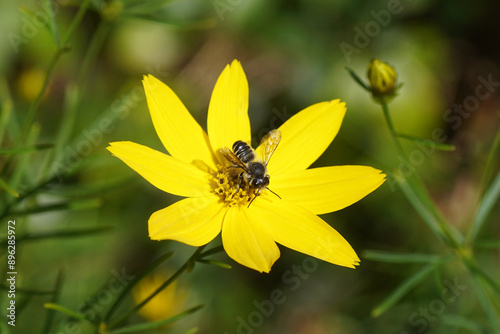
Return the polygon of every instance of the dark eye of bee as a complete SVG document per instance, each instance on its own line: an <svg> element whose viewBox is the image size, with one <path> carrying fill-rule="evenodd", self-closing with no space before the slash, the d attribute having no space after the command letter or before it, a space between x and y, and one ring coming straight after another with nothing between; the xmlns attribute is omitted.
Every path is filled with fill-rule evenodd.
<svg viewBox="0 0 500 334"><path fill-rule="evenodd" d="M253 180L253 185L257 187L265 187L269 185L269 179L266 175L266 177L258 178Z"/></svg>

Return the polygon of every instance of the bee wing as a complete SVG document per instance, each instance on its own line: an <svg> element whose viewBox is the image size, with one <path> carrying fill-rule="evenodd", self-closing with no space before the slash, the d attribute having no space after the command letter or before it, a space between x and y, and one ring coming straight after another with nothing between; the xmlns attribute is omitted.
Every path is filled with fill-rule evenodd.
<svg viewBox="0 0 500 334"><path fill-rule="evenodd" d="M226 147L224 147L220 149L221 154L229 161L235 165L245 170L247 169L245 164L228 148Z"/></svg>
<svg viewBox="0 0 500 334"><path fill-rule="evenodd" d="M266 167L271 157L275 151L281 139L281 134L280 130L276 129L275 129L271 131L265 136L264 137L261 142L261 146L264 145L263 148L263 160Z"/></svg>

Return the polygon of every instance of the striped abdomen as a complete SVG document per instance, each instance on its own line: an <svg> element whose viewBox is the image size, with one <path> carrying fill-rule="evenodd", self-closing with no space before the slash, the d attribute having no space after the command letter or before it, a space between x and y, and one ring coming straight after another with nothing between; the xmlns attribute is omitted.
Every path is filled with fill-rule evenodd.
<svg viewBox="0 0 500 334"><path fill-rule="evenodd" d="M255 159L255 155L254 151L248 144L244 142L239 140L234 143L232 148L234 153L243 163L247 163L254 160Z"/></svg>

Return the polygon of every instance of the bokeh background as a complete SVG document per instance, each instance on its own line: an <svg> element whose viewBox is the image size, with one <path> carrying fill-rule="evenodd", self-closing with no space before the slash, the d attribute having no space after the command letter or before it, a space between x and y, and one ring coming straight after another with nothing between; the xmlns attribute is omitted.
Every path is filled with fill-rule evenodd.
<svg viewBox="0 0 500 334"><path fill-rule="evenodd" d="M55 175L59 176L11 209L9 217L2 217L0 235L6 236L8 218L17 220L17 288L42 292L59 287L56 302L75 311L120 274L135 276L163 254L174 249L176 255L160 268L163 273L173 273L196 249L171 241L150 241L146 224L150 214L180 199L156 189L104 149L110 141L129 140L163 151L149 117L141 82L142 76L151 73L171 87L204 128L211 91L222 69L235 58L241 61L250 85L250 116L255 146L264 133L313 103L339 98L347 103L347 114L337 138L314 166L360 164L391 171L406 163L398 157L380 108L344 69L348 66L364 78L368 61L375 56L394 66L403 85L390 107L397 130L433 140L433 130L442 131L446 144L456 145L454 152L444 152L404 141L406 150L424 157L405 167L418 171L447 219L459 230L466 232L477 209L484 165L499 127L500 49L499 2L491 0L462 1L409 1L245 0L111 1L93 0L67 42L67 48L55 63L48 87L24 141L16 142L57 49L52 32L43 25L46 1L0 1L0 100L2 107L2 149L52 143L51 147L0 158L3 178L21 194ZM407 253L447 254L448 250L435 237L392 181L353 206L322 217L345 237L361 257L361 266L355 270L334 266L281 247L282 254L269 274L260 274L231 261L224 253L212 257L233 266L229 270L200 263L177 282L175 299L168 296L157 306L175 314L201 303L204 308L169 327L157 329L151 333L184 333L197 326L200 333L284 333L291 334L356 333L488 333L496 330L489 328L464 268L456 262L440 267L377 318L371 313L400 283L423 267L421 263L385 263L369 259L366 250ZM6 290L1 290L2 333L45 333L48 313L43 304L53 300L53 294L17 292L17 327L5 325ZM61 40L65 36L82 2L64 0L52 2ZM478 261L497 282L500 276L498 247L477 252ZM95 333L94 327L82 322L69 332L67 316L57 312L48 333ZM495 206L480 236L499 240L500 208ZM469 101L488 80L488 96L462 114L452 109ZM442 290L451 282L461 285L453 302L442 302ZM136 314L129 323L150 322L154 314ZM96 307L103 310L110 305L103 291ZM283 293L279 303L267 304L276 289ZM2 207L11 203L14 197L2 191ZM135 300L129 295L119 314L132 307ZM6 274L6 255L2 244L2 279ZM211 245L220 245L220 236Z"/></svg>

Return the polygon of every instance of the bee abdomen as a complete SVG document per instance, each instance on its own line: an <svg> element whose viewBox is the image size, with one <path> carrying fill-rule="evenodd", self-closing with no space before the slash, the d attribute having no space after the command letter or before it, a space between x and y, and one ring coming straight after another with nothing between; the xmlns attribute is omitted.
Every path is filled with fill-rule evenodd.
<svg viewBox="0 0 500 334"><path fill-rule="evenodd" d="M233 151L236 156L244 163L247 163L255 159L255 157L253 149L246 143L242 141L236 141L233 145Z"/></svg>

